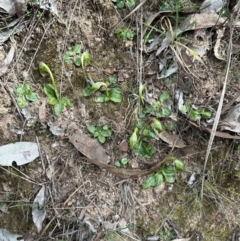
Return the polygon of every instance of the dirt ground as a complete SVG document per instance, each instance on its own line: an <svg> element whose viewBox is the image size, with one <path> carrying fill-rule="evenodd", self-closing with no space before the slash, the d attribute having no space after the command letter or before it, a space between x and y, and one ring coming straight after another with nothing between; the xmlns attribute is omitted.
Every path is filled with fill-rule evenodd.
<svg viewBox="0 0 240 241"><path fill-rule="evenodd" d="M12 45L16 48L15 56L6 73L1 76L0 97L0 146L21 141L38 142L40 157L24 166L0 167L0 227L23 236L25 240L115 240L178 240L237 241L240 236L240 185L239 135L235 132L218 128L220 135L216 135L206 164L205 158L213 122L202 118L194 121L179 111L176 96L177 91L181 92L185 101L189 101L192 106L206 108L215 117L220 100L227 68L226 54L231 28L227 25L221 43L222 60L216 57L214 47L218 39L217 30L223 30L222 24L183 32L178 39L165 48L162 53L156 56L158 50L171 25L176 27L176 13L172 10L161 11L160 7L164 2L170 4L175 1L136 1L136 12L128 8L118 9L111 0L99 0L93 1L75 0L65 1L56 1L58 17L47 10L40 16L41 10L29 3L21 21L26 21L22 30L14 34L0 47L4 57ZM145 104L155 102L163 92L170 94L169 105L173 114L169 117L157 117L164 125L171 124L170 137L155 137L146 142L153 145L156 151L151 158L135 155L129 146L129 139L133 132L135 125L141 120L135 116L141 103L140 83L145 85L143 96ZM186 171L177 173L175 183L164 182L161 186L144 190L141 184L146 180L146 176L157 171L161 163L169 156L179 159L184 163ZM118 103L109 102L96 103L93 96L85 97L82 90L89 85L88 81L103 82L110 76L117 76L117 85L122 90L122 101ZM72 101L74 107L65 109L60 115L56 116L43 91L43 85L49 82L49 78L41 76L38 66L40 62L46 63L52 72L60 93ZM239 29L235 28L233 35L234 50L231 61L223 107L227 106L240 91L239 52ZM38 232L32 218L33 200L43 185L45 189L45 205L46 215L41 230ZM18 108L14 89L22 82L30 84L31 90L39 95L38 101L29 103L24 109ZM76 44L81 44L83 50L90 54L90 62L84 68L78 67L71 63L65 63L64 56ZM88 131L87 125L108 125L113 134L101 146ZM207 46L201 58L195 60L182 52L180 60L177 40L190 49L196 45ZM181 1L178 19L180 24L193 13L198 13L195 2ZM124 40L117 37L115 31L119 28L130 28L135 34L132 40ZM161 64L165 65L165 72L174 62L178 63L176 72L168 76L162 75ZM115 162L126 157L129 161L125 167L119 168L115 166ZM152 41L142 42L142 36L149 30L154 37ZM224 113L240 101L237 97ZM150 122L155 115L151 114L144 119ZM82 150L79 143L87 146L88 150ZM198 1L198 10L202 2Z"/></svg>

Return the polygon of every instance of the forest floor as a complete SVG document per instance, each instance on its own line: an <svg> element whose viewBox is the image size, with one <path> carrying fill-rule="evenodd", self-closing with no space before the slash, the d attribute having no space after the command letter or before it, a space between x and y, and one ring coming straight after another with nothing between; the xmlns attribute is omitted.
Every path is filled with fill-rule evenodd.
<svg viewBox="0 0 240 241"><path fill-rule="evenodd" d="M124 7L120 9L110 0L86 1L82 0L56 1L57 14L40 9L32 3L24 6L21 22L23 27L1 45L1 60L5 58L11 47L15 48L15 55L7 70L1 73L0 100L0 146L22 141L38 143L40 157L23 166L0 167L0 227L23 236L25 240L115 240L190 240L225 241L239 240L240 210L240 153L238 113L240 73L239 51L240 26L236 11L227 18L215 12L209 13L199 10L202 2L194 3L186 1L135 1L135 8ZM45 63L52 72L59 95L53 91L57 101L64 96L73 104L60 110L48 104L49 98L44 92L46 84L51 82L48 70L43 77L39 68L39 63ZM32 218L33 202L41 187L44 187L44 206L37 211L44 216L38 231ZM21 83L29 84L31 93L37 93L37 101L27 101L25 108L20 108L16 89ZM7 18L3 15L1 28L18 16ZM215 133L213 124L219 112L221 117ZM222 111L217 109L221 103L222 90L225 92ZM216 136L208 154L210 135ZM231 57L227 47L232 41L233 46ZM129 140L134 134L138 137L134 143ZM225 91L224 84L227 78Z"/></svg>

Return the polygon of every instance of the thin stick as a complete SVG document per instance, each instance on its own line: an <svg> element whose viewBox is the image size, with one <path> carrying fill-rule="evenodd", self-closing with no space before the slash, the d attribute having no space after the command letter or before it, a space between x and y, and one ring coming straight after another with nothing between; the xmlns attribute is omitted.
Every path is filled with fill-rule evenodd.
<svg viewBox="0 0 240 241"><path fill-rule="evenodd" d="M37 143L40 157L42 164L44 172L45 175L46 171L46 170L42 155L40 146L39 141L37 135L36 137Z"/></svg>
<svg viewBox="0 0 240 241"><path fill-rule="evenodd" d="M204 175L206 171L206 168L208 160L211 150L217 127L219 122L220 117L223 104L224 97L226 90L229 72L231 62L232 50L232 38L234 26L233 25L233 15L231 15L230 22L231 29L230 30L230 36L228 48L227 59L226 71L225 78L221 95L218 107L215 118L212 130L208 144L203 170L202 184L201 191L201 199L203 199L203 195L204 183L205 178Z"/></svg>

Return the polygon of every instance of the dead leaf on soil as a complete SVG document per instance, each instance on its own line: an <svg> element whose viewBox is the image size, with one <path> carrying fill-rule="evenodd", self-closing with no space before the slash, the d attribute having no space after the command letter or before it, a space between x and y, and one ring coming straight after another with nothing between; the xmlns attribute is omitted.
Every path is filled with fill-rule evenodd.
<svg viewBox="0 0 240 241"><path fill-rule="evenodd" d="M13 15L15 13L15 9L14 2L13 0L0 0L0 8L4 10L5 11L10 15Z"/></svg>
<svg viewBox="0 0 240 241"><path fill-rule="evenodd" d="M128 150L128 142L126 140L122 140L120 144L118 145L119 149L120 150L124 152L127 152Z"/></svg>
<svg viewBox="0 0 240 241"><path fill-rule="evenodd" d="M107 164L109 160L109 159L101 145L97 143L95 139L91 139L88 135L83 134L81 130L77 129L70 135L69 136L69 141L74 145L77 150L87 157L87 159L90 163L94 164L103 169L105 169L111 173L121 177L124 178L134 177L139 176L144 176L148 175L157 171L162 164L168 157L163 158L163 160L153 165L151 168L143 170L137 169L124 169L114 167Z"/></svg>
<svg viewBox="0 0 240 241"><path fill-rule="evenodd" d="M1 228L0 231L0 240L7 241L24 241L23 237L21 236L23 235L14 234L9 232L8 230L4 229Z"/></svg>
<svg viewBox="0 0 240 241"><path fill-rule="evenodd" d="M104 73L107 75L112 75L117 71L115 69L111 68L106 68L105 70L104 68Z"/></svg>
<svg viewBox="0 0 240 241"><path fill-rule="evenodd" d="M8 67L12 61L13 59L15 50L13 46L12 46L9 51L6 57L0 64L0 76L1 76L7 72L8 68Z"/></svg>
<svg viewBox="0 0 240 241"><path fill-rule="evenodd" d="M46 99L44 99L43 98L42 103L39 107L39 114L38 112L39 116L39 119L41 123L44 123L46 120Z"/></svg>
<svg viewBox="0 0 240 241"><path fill-rule="evenodd" d="M18 142L6 145L0 147L0 157L1 157L0 161L0 165L5 166L12 166L12 163L15 161L18 166L26 164L36 159L39 155L38 147L37 143L31 142Z"/></svg>
<svg viewBox="0 0 240 241"><path fill-rule="evenodd" d="M221 0L205 0L202 4L200 10L201 8L200 12L203 13L215 13L221 10L223 7L225 3L225 1Z"/></svg>
<svg viewBox="0 0 240 241"><path fill-rule="evenodd" d="M164 142L168 143L171 147L183 148L186 147L186 143L182 140L178 138L180 137L178 135L174 135L169 133L165 131L164 131L160 133L158 133L159 138L161 138Z"/></svg>
<svg viewBox="0 0 240 241"><path fill-rule="evenodd" d="M240 133L240 122L239 124L240 116L240 104L237 104L237 105L228 110L228 111L225 118L220 121L219 123L221 130L228 130L232 132L239 133Z"/></svg>
<svg viewBox="0 0 240 241"><path fill-rule="evenodd" d="M66 128L67 130L67 126L63 124L61 125L62 124L57 125L50 122L47 123L47 124L49 127L49 129L53 135L58 136L63 136L65 133Z"/></svg>
<svg viewBox="0 0 240 241"><path fill-rule="evenodd" d="M35 198L33 202L33 206L32 211L33 221L35 225L37 228L38 233L40 232L42 228L42 224L46 216L46 212L44 207L43 206L45 203L45 186L43 186L38 193Z"/></svg>
<svg viewBox="0 0 240 241"><path fill-rule="evenodd" d="M228 133L224 132L216 131L215 136L227 139L233 139L240 140L240 136L234 136ZM199 129L201 128L195 123L191 121L189 121L190 124L198 128ZM212 132L212 129L208 128L205 128L204 130L210 133Z"/></svg>

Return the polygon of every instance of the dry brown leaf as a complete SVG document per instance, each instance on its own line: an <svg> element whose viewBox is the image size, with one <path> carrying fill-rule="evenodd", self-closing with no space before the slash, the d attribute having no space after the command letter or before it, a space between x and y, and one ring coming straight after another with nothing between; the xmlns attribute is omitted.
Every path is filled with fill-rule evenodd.
<svg viewBox="0 0 240 241"><path fill-rule="evenodd" d="M126 140L122 140L120 144L119 143L118 147L121 151L126 152L128 151L128 142Z"/></svg>
<svg viewBox="0 0 240 241"><path fill-rule="evenodd" d="M107 75L112 75L117 71L115 69L111 68L106 68L105 70L104 68L104 73Z"/></svg>
<svg viewBox="0 0 240 241"><path fill-rule="evenodd" d="M14 55L15 50L13 46L12 46L8 53L6 57L0 64L0 76L1 76L7 72L9 64L12 62Z"/></svg>
<svg viewBox="0 0 240 241"><path fill-rule="evenodd" d="M159 138L161 138L164 142L168 143L171 147L183 148L186 147L186 143L182 140L178 138L180 137L178 135L174 135L169 133L165 131L164 131L160 133L158 133Z"/></svg>
<svg viewBox="0 0 240 241"><path fill-rule="evenodd" d="M45 98L42 102L42 105L39 106L39 118L40 122L44 123L45 121L46 123L46 100Z"/></svg>
<svg viewBox="0 0 240 241"><path fill-rule="evenodd" d="M98 143L96 139L94 139L83 133L81 132L83 131L79 130L77 131L78 135L74 134L69 137L70 141L75 145L77 145L77 149L84 155L90 159L96 160L101 163L105 164L109 163L109 157L105 152L105 151L102 146Z"/></svg>

